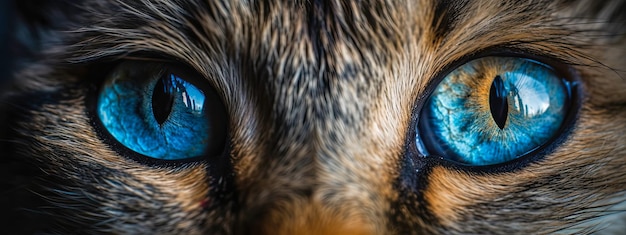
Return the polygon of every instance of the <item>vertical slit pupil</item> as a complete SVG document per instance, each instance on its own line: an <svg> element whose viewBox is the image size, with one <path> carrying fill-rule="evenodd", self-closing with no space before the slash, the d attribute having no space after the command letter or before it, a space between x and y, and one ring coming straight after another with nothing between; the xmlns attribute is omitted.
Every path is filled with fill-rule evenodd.
<svg viewBox="0 0 626 235"><path fill-rule="evenodd" d="M500 75L496 76L491 85L489 99L490 110L493 118L499 128L503 129L507 119L508 115L508 104L506 90L502 79Z"/></svg>
<svg viewBox="0 0 626 235"><path fill-rule="evenodd" d="M171 112L174 100L173 88L170 80L166 78L168 76L165 76L158 80L153 90L152 103L152 108L154 116L159 125L161 125L166 121L169 116Z"/></svg>

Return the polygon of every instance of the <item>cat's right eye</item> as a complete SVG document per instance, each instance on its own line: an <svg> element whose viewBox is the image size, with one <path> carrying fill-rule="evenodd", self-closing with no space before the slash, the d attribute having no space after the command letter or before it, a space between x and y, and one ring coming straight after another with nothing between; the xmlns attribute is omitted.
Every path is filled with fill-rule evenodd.
<svg viewBox="0 0 626 235"><path fill-rule="evenodd" d="M120 64L108 75L99 92L96 108L97 116L105 129L115 141L134 152L153 159L170 160L182 160L219 154L224 148L226 136L227 116L224 106L214 90L203 78L183 66L165 63L156 63L127 61Z"/></svg>
<svg viewBox="0 0 626 235"><path fill-rule="evenodd" d="M417 142L421 152L427 155L436 155L451 161L470 166L482 166L504 163L522 157L550 143L561 131L571 111L575 85L551 66L537 61L524 58L491 56L472 60L458 67L448 74L435 88L422 109L418 125Z"/></svg>

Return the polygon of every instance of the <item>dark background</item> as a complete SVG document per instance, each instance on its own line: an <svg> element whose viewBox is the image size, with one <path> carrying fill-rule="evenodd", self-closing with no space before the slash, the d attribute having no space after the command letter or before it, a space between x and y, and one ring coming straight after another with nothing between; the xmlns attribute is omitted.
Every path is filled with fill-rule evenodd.
<svg viewBox="0 0 626 235"><path fill-rule="evenodd" d="M20 80L19 76L12 75L40 56L42 42L46 41L46 29L53 25L66 24L63 18L54 13L68 5L71 0L0 0L0 229L0 234L31 234L42 231L49 226L38 217L38 213L31 213L23 208L22 205L37 205L39 199L32 193L23 189L31 184L38 171L30 165L25 163L12 154L16 150L11 140L14 134L11 130L12 120L17 118L15 110L20 110L20 105L7 98L8 91L12 91L10 82Z"/></svg>
<svg viewBox="0 0 626 235"><path fill-rule="evenodd" d="M8 1L0 1L0 59L0 85L4 85L4 84L8 79L12 65L11 61L12 56L9 49L10 42L9 35L11 31L10 27L12 24L13 5L13 1Z"/></svg>
<svg viewBox="0 0 626 235"><path fill-rule="evenodd" d="M12 77L12 73L22 68L37 57L39 52L41 52L41 43L45 41L46 29L57 27L65 23L67 23L60 12L73 7L72 0L0 0L0 88L4 88Z"/></svg>

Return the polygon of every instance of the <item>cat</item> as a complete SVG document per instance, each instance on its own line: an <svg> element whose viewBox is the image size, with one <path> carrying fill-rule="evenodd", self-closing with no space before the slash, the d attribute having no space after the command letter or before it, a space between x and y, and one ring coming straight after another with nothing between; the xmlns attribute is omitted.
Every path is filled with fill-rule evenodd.
<svg viewBox="0 0 626 235"><path fill-rule="evenodd" d="M626 229L626 140L626 1L564 0L560 1L466 0L364 1L314 0L309 1L83 0L46 2L23 8L34 12L22 15L32 31L19 40L37 53L24 57L2 94L2 223L8 233L115 234L490 234L623 233Z"/></svg>

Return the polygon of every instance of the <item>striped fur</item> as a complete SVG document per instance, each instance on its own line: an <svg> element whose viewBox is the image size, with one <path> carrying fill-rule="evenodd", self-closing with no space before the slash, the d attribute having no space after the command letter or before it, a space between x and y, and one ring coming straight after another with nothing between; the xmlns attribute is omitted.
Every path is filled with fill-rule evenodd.
<svg viewBox="0 0 626 235"><path fill-rule="evenodd" d="M519 234L624 231L623 204L626 187L626 142L623 137L626 132L626 1L463 1L459 0L373 1L233 1L116 0L106 1L84 0L67 16L68 20L49 27L43 56L16 74L13 85L3 94L3 106L11 115L7 122L7 151L14 151L5 165L24 170L5 180L15 187L5 197L14 204L2 214L18 214L8 227L31 218L35 226L18 228L29 232L179 234L475 234ZM570 67L580 79L583 100L573 129L559 146L526 165L492 171L470 170L419 156L411 146L416 110L428 92L428 85L464 58L499 50L512 51L549 58ZM228 110L230 143L228 154L219 159L173 165L146 165L124 156L101 139L89 115L93 89L98 86L107 64L122 60L151 60L156 55L186 64L203 76L218 92Z"/></svg>

